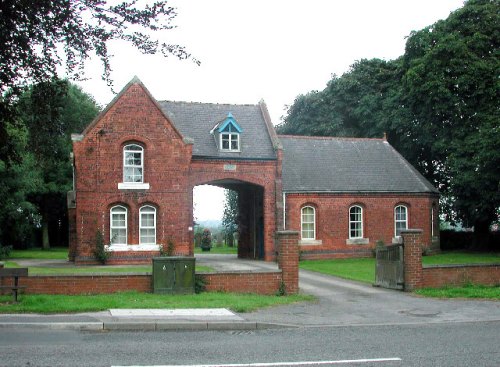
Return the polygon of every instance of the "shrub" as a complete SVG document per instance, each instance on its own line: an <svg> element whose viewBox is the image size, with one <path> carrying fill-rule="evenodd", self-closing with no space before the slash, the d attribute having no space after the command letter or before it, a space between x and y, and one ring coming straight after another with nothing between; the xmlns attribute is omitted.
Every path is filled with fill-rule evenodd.
<svg viewBox="0 0 500 367"><path fill-rule="evenodd" d="M0 245L0 260L4 259L8 257L9 257L10 253L12 249L12 246L4 246Z"/></svg>
<svg viewBox="0 0 500 367"><path fill-rule="evenodd" d="M212 246L212 238L210 230L207 228L206 227L203 231L201 242L201 247L203 251L210 251L210 250Z"/></svg>
<svg viewBox="0 0 500 367"><path fill-rule="evenodd" d="M160 251L160 256L163 257L168 257L173 255L174 253L175 246L173 240L171 239L169 239L166 247L164 245L160 245L159 249Z"/></svg>
<svg viewBox="0 0 500 367"><path fill-rule="evenodd" d="M96 236L96 246L94 250L94 255L97 260L102 264L106 264L110 254L105 244L103 235L101 231L97 229Z"/></svg>

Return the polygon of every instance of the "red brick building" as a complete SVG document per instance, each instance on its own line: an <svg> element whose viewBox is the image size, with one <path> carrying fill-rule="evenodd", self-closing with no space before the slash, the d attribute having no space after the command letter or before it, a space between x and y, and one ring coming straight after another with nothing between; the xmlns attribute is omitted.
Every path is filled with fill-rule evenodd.
<svg viewBox="0 0 500 367"><path fill-rule="evenodd" d="M423 229L427 247L438 246L437 215L438 192L384 140L288 137L277 137L264 102L254 105L234 105L156 101L136 77L82 133L73 135L74 169L74 190L68 194L70 225L70 259L80 264L95 262L94 255L97 233L102 234L111 252L110 263L134 263L147 262L159 252L159 247L173 243L175 255L193 255L193 188L198 185L209 184L236 190L239 198L239 256L269 260L276 259L275 232L283 229L300 230L302 255L311 257L366 256L377 240L389 243L398 239L399 230L410 227Z"/></svg>

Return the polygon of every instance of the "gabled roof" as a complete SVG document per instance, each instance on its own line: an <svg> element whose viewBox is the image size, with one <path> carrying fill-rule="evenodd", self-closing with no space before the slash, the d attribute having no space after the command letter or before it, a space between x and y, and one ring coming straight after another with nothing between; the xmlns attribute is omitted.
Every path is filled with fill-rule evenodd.
<svg viewBox="0 0 500 367"><path fill-rule="evenodd" d="M168 117L162 109L156 100L138 77L134 76L122 89L113 99L83 131L81 134L77 134L72 134L72 140L81 140L89 131L91 131L94 127L102 118L117 102L133 85L139 85L154 105L163 116L168 120ZM173 124L172 127L176 133L180 137L182 137L180 132L176 128ZM76 137L73 139L73 135Z"/></svg>
<svg viewBox="0 0 500 367"><path fill-rule="evenodd" d="M229 131L241 133L243 131L239 125L234 118L234 117L231 112L229 112L227 117L215 126L214 127L211 131L212 134L215 130L220 133L224 132L227 128Z"/></svg>
<svg viewBox="0 0 500 367"><path fill-rule="evenodd" d="M283 148L283 165L282 169L283 183L283 192L352 192L439 193L436 189L384 139L367 139L320 137L287 136L279 135Z"/></svg>
<svg viewBox="0 0 500 367"><path fill-rule="evenodd" d="M247 105L219 104L184 102L159 101L159 105L165 114L185 138L193 138L193 157L204 158L273 160L277 158L264 116L260 105ZM217 124L225 122L230 112L242 131L240 135L240 152L224 152L219 150L214 135L210 133Z"/></svg>

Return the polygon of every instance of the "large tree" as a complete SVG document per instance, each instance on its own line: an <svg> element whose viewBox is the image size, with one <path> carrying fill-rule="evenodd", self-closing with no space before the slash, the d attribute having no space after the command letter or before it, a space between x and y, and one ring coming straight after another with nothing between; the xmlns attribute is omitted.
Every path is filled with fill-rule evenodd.
<svg viewBox="0 0 500 367"><path fill-rule="evenodd" d="M98 113L99 109L92 97L82 91L79 87L64 80L55 79L48 82L43 82L32 86L24 93L20 97L17 103L18 113L20 120L27 132L27 144L22 156L27 163L33 161L37 163L32 172L36 183L27 196L27 200L33 204L40 219L40 225L42 229L42 243L44 248L48 248L50 243L49 236L49 227L55 234L66 216L66 192L72 188L72 171L70 155L72 149L70 133L82 131ZM59 228L63 233L65 228Z"/></svg>
<svg viewBox="0 0 500 367"><path fill-rule="evenodd" d="M462 8L454 12L446 19L411 35L406 46L403 84L406 103L411 110L413 118L408 130L416 140L429 140L427 145L448 175L448 180L441 182L444 194L453 199L453 208L458 218L473 226L478 234L487 233L491 222L497 218L497 211L500 206L500 84L498 76L500 68L500 2L496 0L470 0Z"/></svg>
<svg viewBox="0 0 500 367"><path fill-rule="evenodd" d="M108 44L114 40L126 40L142 52L148 54L161 53L165 56L172 55L181 59L193 59L183 46L160 41L151 35L157 35L173 27L172 22L176 14L175 9L167 5L167 1L147 2L141 7L133 0L110 4L105 0L39 0L35 2L24 0L2 0L0 4L0 144L0 159L5 161L17 155L10 143L6 123L15 123L15 117L11 101L5 94L8 91L17 95L24 86L48 81L59 74L61 68L65 69L66 76L71 79L81 78L85 61L94 54L100 59L103 66L103 77L111 86L111 56L108 52Z"/></svg>
<svg viewBox="0 0 500 367"><path fill-rule="evenodd" d="M348 72L340 77L334 76L325 89L297 97L280 129L280 133L291 134L369 137L379 137L387 131L389 141L434 184L440 189L443 197L442 206L451 219L455 217L474 227L477 234L486 233L493 220L497 219L500 205L500 137L499 120L500 82L498 76L500 65L499 41L500 37L500 2L496 0L471 0L444 20L410 35L404 56L394 61L364 60L355 63Z"/></svg>

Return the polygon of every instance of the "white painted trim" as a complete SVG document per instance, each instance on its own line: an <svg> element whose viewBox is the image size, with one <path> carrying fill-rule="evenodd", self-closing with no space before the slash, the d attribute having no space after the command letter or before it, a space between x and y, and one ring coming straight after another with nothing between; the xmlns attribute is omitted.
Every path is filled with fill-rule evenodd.
<svg viewBox="0 0 500 367"><path fill-rule="evenodd" d="M159 251L160 249L160 245L156 244L142 245L132 245L112 244L114 245L107 246L107 250L111 252L138 251L136 252L144 251Z"/></svg>
<svg viewBox="0 0 500 367"><path fill-rule="evenodd" d="M123 183L118 183L118 189L123 190L146 190L150 189L150 184L148 183L131 183L125 182Z"/></svg>
<svg viewBox="0 0 500 367"><path fill-rule="evenodd" d="M311 246L322 245L322 240L305 239L303 240L299 240L299 245Z"/></svg>
<svg viewBox="0 0 500 367"><path fill-rule="evenodd" d="M349 245L365 245L369 244L369 238L352 238L350 239L346 239L346 244Z"/></svg>

